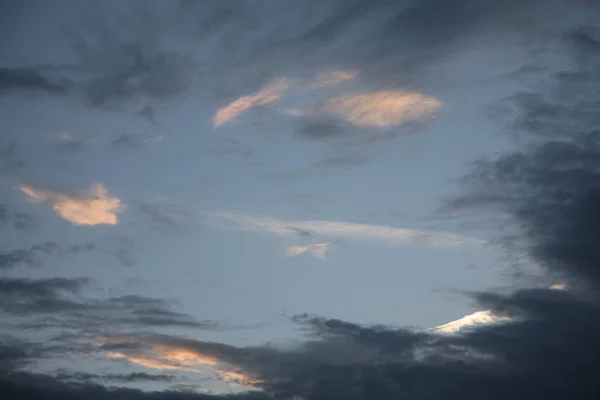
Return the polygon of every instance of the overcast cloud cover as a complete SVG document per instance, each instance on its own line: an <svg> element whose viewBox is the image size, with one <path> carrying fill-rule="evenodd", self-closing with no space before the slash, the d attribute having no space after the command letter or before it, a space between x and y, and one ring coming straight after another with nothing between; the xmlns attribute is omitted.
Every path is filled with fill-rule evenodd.
<svg viewBox="0 0 600 400"><path fill-rule="evenodd" d="M276 0L78 1L1 1L0 42L0 397L8 399L303 399L599 399L600 271L600 3L594 0L389 0L280 1Z"/></svg>

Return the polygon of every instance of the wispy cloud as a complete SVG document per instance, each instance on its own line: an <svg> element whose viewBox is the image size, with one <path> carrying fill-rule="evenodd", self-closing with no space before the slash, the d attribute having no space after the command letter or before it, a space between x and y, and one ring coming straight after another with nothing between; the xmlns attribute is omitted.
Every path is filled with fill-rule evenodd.
<svg viewBox="0 0 600 400"><path fill-rule="evenodd" d="M193 346L188 346L176 343L158 342L151 340L144 340L131 337L116 337L114 338L100 338L96 339L105 356L116 359L121 359L150 369L167 370L175 370L200 373L205 374L211 370L215 378L235 386L242 386L248 388L256 388L262 381L252 377L246 373L240 368L227 362L214 354L208 354ZM119 351L109 351L113 347L121 349ZM209 348L211 343L206 343Z"/></svg>
<svg viewBox="0 0 600 400"><path fill-rule="evenodd" d="M105 187L100 182L92 185L90 189L79 195L66 194L48 190L44 190L25 185L21 185L19 189L35 202L50 204L56 213L61 217L76 225L98 225L102 224L115 225L119 224L118 215L126 208L118 198L110 195Z"/></svg>
<svg viewBox="0 0 600 400"><path fill-rule="evenodd" d="M327 111L338 115L348 122L361 127L386 127L399 125L404 123L422 120L430 116L441 107L442 103L437 99L413 92L394 90L383 90L381 91L371 92L338 96L328 101L325 107Z"/></svg>
<svg viewBox="0 0 600 400"><path fill-rule="evenodd" d="M221 211L208 214L216 219L232 222L234 226L217 224L221 226L242 230L267 233L278 236L285 236L298 235L300 231L306 236L320 236L330 238L380 241L393 245L420 244L441 246L471 244L483 244L484 240L448 232L398 228L389 226L364 224L336 221L284 221L269 217L263 217Z"/></svg>
<svg viewBox="0 0 600 400"><path fill-rule="evenodd" d="M232 120L242 113L245 112L254 107L271 104L277 101L290 86L286 78L280 78L269 84L254 94L243 96L226 106L218 110L213 118L213 125L215 129L227 122Z"/></svg>
<svg viewBox="0 0 600 400"><path fill-rule="evenodd" d="M320 243L318 244L314 244L306 246L292 246L287 248L286 254L289 256L296 256L304 254L310 254L317 258L324 259L324 258L329 246L329 243Z"/></svg>
<svg viewBox="0 0 600 400"><path fill-rule="evenodd" d="M360 70L344 70L330 69L318 73L316 79L316 87L334 86L338 85L345 81L352 80L356 79L359 74Z"/></svg>

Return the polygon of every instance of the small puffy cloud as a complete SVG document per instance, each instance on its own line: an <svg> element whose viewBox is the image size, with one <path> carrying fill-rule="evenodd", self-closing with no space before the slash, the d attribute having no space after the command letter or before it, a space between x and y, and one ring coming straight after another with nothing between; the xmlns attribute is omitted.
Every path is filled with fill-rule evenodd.
<svg viewBox="0 0 600 400"><path fill-rule="evenodd" d="M254 107L271 104L277 101L290 86L286 78L281 78L269 84L254 94L243 96L226 106L218 110L213 118L213 126L217 128L227 122L231 121L239 115Z"/></svg>
<svg viewBox="0 0 600 400"><path fill-rule="evenodd" d="M50 204L56 213L62 218L76 225L116 225L119 223L118 214L124 211L125 207L118 198L110 195L107 190L102 184L98 183L92 185L90 189L83 193L78 195L66 194L48 190L44 190L25 185L21 185L19 189L35 202Z"/></svg>
<svg viewBox="0 0 600 400"><path fill-rule="evenodd" d="M324 259L324 258L329 246L329 243L320 243L318 244L314 244L306 246L292 246L287 248L286 254L289 256L296 256L304 254L310 254L317 258Z"/></svg>
<svg viewBox="0 0 600 400"><path fill-rule="evenodd" d="M384 90L371 92L338 96L328 101L324 109L338 115L348 122L360 127L383 127L396 126L405 123L418 121L428 118L441 107L442 103L437 99L413 92L394 90Z"/></svg>

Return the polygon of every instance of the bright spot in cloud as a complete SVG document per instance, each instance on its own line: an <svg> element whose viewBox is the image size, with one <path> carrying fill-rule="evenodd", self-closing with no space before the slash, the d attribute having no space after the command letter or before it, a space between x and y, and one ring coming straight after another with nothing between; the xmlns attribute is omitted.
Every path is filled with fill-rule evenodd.
<svg viewBox="0 0 600 400"><path fill-rule="evenodd" d="M232 120L244 112L245 112L254 107L271 104L277 101L290 86L286 78L281 78L266 86L259 91L251 95L243 96L226 106L218 110L213 118L213 127L217 128L223 124Z"/></svg>
<svg viewBox="0 0 600 400"><path fill-rule="evenodd" d="M306 236L321 236L331 238L380 241L395 245L407 244L444 245L483 244L483 240L448 232L398 228L389 226L362 224L336 221L283 221L268 217L260 217L229 212L214 212L207 215L231 222L234 226L215 224L220 227L266 233L281 236L301 235Z"/></svg>
<svg viewBox="0 0 600 400"><path fill-rule="evenodd" d="M331 86L335 86L345 81L357 79L356 78L359 74L360 70L337 70L333 69L319 72L316 78L316 84L318 87Z"/></svg>
<svg viewBox="0 0 600 400"><path fill-rule="evenodd" d="M448 334L452 333L456 333L466 328L469 328L485 324L506 322L510 320L510 318L506 316L500 316L493 314L492 310L487 310L483 311L479 311L454 321L434 327L433 330L439 333L444 333Z"/></svg>
<svg viewBox="0 0 600 400"><path fill-rule="evenodd" d="M425 119L430 116L441 107L442 103L436 99L416 93L396 90L385 90L381 91L338 96L327 102L325 109L340 116L348 122L361 127L388 127Z"/></svg>
<svg viewBox="0 0 600 400"><path fill-rule="evenodd" d="M149 347L143 350L138 350L130 354L122 352L106 352L105 354L112 358L119 358L124 359L132 363L153 369L176 370L199 372L198 367L204 365L214 365L218 364L218 360L213 357L203 355L199 353L179 346L159 344L150 344Z"/></svg>
<svg viewBox="0 0 600 400"><path fill-rule="evenodd" d="M287 248L286 254L289 256L296 256L304 254L310 254L317 258L324 259L326 253L328 249L329 243L321 243L319 244L314 244L306 246L292 246Z"/></svg>
<svg viewBox="0 0 600 400"><path fill-rule="evenodd" d="M99 183L95 183L89 190L79 195L72 195L46 190L37 189L30 186L23 185L18 188L35 202L50 204L56 213L61 217L76 225L98 225L102 224L111 225L116 225L119 223L118 214L123 211L125 207L118 198L110 195L105 187Z"/></svg>

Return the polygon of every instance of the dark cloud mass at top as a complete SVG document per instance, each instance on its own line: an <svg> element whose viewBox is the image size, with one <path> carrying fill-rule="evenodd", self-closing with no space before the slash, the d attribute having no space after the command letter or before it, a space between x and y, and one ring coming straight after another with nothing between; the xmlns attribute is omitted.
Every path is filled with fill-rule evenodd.
<svg viewBox="0 0 600 400"><path fill-rule="evenodd" d="M232 345L148 332L154 328L171 327L215 330L220 326L215 321L200 321L188 314L176 312L165 299L134 295L94 298L83 296L90 279L61 278L39 279L0 277L0 311L14 329L64 329L57 343L28 343L7 335L0 337L0 397L10 399L68 399L241 400L286 399L290 400L495 399L600 399L600 242L600 122L597 111L600 104L600 30L592 24L600 20L597 2L448 0L383 1L333 0L325 2L233 1L181 1L176 13L166 14L163 20L138 8L133 38L102 23L92 26L98 42L90 45L73 33L76 65L86 76L65 86L67 76L55 81L32 69L0 69L0 91L4 94L25 91L64 95L79 92L92 107L121 109L131 101L142 99L141 115L152 119L157 103L180 98L194 82L214 79L206 84L211 95L230 96L233 87L246 89L288 65L361 67L368 82L381 85L391 82L387 76L417 73L420 67L480 38L491 46L508 35L540 39L547 28L561 33L559 41L570 66L552 74L539 90L517 93L508 100L515 112L507 126L527 141L527 147L476 164L464 180L464 194L446 205L449 212L478 211L482 216L501 215L509 219L515 231L500 244L515 240L545 277L569 284L567 290L531 288L499 293L483 291L468 294L477 305L512 318L508 323L486 325L454 336L387 326L368 326L305 314L292 318L306 332L306 340L291 347ZM86 346L70 338L83 332L115 339L97 346L102 352L118 351L122 358L138 360L155 354L155 346L174 347L215 360L251 379L254 391L221 395L167 391L143 391L92 382L170 381L168 375L36 374L26 368L50 354L71 354ZM92 250L84 246L64 250L54 243L0 253L0 270L35 265L44 254ZM161 39L175 31L187 40L225 42L204 61L162 47ZM334 138L342 134L338 126L317 122L301 126L295 134L310 139ZM178 210L166 208L166 213L147 203L139 210L157 225L174 228ZM287 227L301 237L313 237L312 231ZM130 137L120 136L113 146L130 146ZM9 212L0 207L0 223L11 221ZM330 164L356 161L331 158ZM116 254L127 263L130 253ZM582 14L566 12L582 6Z"/></svg>

